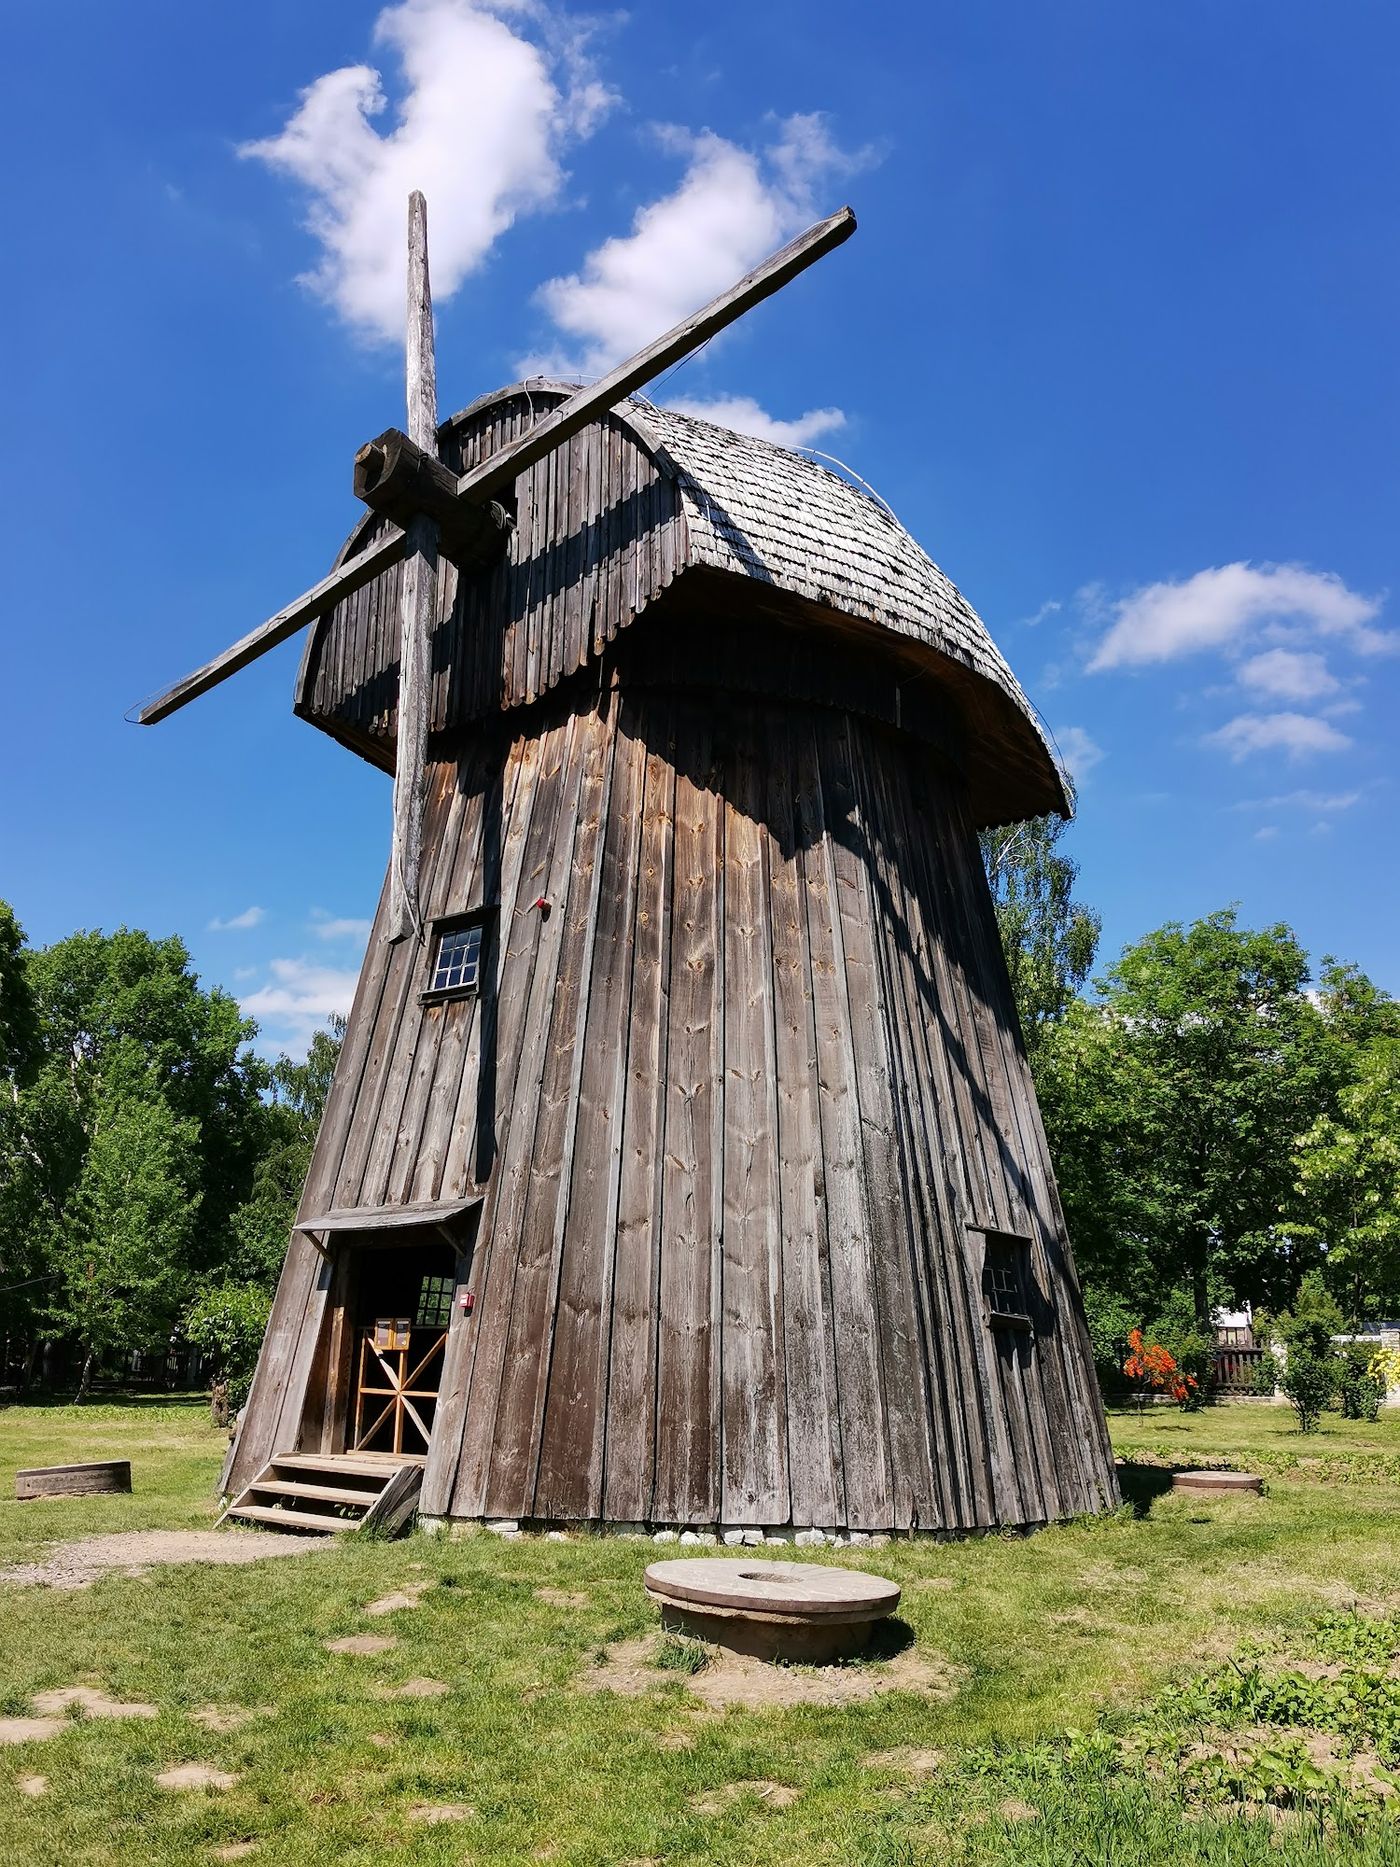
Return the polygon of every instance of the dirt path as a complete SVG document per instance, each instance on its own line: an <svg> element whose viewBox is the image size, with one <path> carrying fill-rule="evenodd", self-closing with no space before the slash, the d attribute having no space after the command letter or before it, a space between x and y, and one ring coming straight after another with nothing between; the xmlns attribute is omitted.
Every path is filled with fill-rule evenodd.
<svg viewBox="0 0 1400 1867"><path fill-rule="evenodd" d="M300 1555L331 1546L332 1538L252 1531L167 1531L153 1530L110 1534L59 1545L45 1559L0 1570L0 1582L20 1586L44 1586L68 1590L85 1588L106 1573L142 1576L153 1567L180 1563L239 1564Z"/></svg>

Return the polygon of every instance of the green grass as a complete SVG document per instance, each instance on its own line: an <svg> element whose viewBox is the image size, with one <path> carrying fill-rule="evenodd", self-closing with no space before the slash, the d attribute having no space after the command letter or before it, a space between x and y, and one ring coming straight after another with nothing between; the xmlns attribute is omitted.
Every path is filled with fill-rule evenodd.
<svg viewBox="0 0 1400 1867"><path fill-rule="evenodd" d="M161 1707L149 1722L83 1722L50 1741L0 1749L0 1858L21 1867L188 1867L224 1843L256 1837L255 1864L505 1863L543 1858L590 1867L652 1860L687 1864L1105 1863L1109 1867L1209 1863L1400 1862L1400 1824L1391 1819L1276 1822L1194 1802L1171 1773L1119 1766L1113 1752L1062 1738L1172 1701L1177 1681L1211 1675L1251 1640L1307 1646L1320 1617L1358 1601L1374 1616L1400 1589L1400 1418L1299 1438L1285 1410L1228 1406L1197 1415L1114 1416L1118 1447L1172 1463L1269 1461L1264 1500L1173 1498L1150 1463L1131 1468L1122 1512L1036 1534L819 1554L887 1574L905 1586L901 1613L920 1649L960 1668L961 1688L944 1701L898 1692L846 1707L694 1716L687 1665L659 1668L656 1689L637 1699L579 1690L577 1680L609 1644L653 1629L639 1579L654 1547L620 1539L347 1541L314 1556L241 1568L180 1568L107 1579L80 1593L28 1590L1 1593L0 1698L16 1713L41 1689L85 1681ZM223 1443L197 1405L11 1409L0 1416L0 1499L10 1496L15 1465L130 1455L136 1488L132 1497L0 1505L0 1561L24 1560L59 1538L115 1529L206 1524ZM191 1759L216 1763L241 1779L226 1793L177 1795L154 1787L155 1771ZM766 1780L801 1791L787 1808L742 1797L718 1816L695 1813L690 1801L725 1784ZM905 1747L942 1751L945 1767L924 1781L869 1764L870 1755ZM190 1718L205 1703L270 1709L234 1733L214 1736ZM327 1654L324 1641L369 1629L396 1635L394 1650L367 1659ZM431 1583L417 1608L366 1622L363 1604L415 1580ZM415 1803L470 1803L471 1820L424 1827L408 1817ZM419 1675L447 1682L447 1696L404 1701L376 1693ZM541 1586L589 1597L584 1608L551 1606L534 1593ZM51 1780L47 1796L23 1799L16 1779L39 1771ZM658 1741L681 1730L695 1739L687 1750Z"/></svg>
<svg viewBox="0 0 1400 1867"><path fill-rule="evenodd" d="M12 1406L0 1411L0 1567L28 1560L48 1546L71 1537L153 1528L186 1529L209 1527L218 1513L213 1488L227 1447L227 1435L212 1429L207 1399L141 1398L74 1406L66 1404ZM21 1468L114 1458L131 1459L134 1492L78 1499L37 1499L14 1505L14 1472Z"/></svg>

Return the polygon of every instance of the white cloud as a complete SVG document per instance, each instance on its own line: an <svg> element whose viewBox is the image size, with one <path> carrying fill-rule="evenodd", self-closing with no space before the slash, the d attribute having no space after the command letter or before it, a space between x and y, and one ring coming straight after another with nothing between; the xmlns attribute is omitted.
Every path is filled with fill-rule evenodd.
<svg viewBox="0 0 1400 1867"><path fill-rule="evenodd" d="M1257 752L1278 750L1295 759L1319 753L1341 751L1351 746L1353 741L1324 720L1292 711L1281 711L1268 714L1242 714L1206 736L1206 743L1221 747L1237 762Z"/></svg>
<svg viewBox="0 0 1400 1867"><path fill-rule="evenodd" d="M1254 831L1254 840L1266 841L1276 838L1279 833L1278 827L1274 825L1262 825Z"/></svg>
<svg viewBox="0 0 1400 1867"><path fill-rule="evenodd" d="M358 977L357 970L332 967L299 958L278 958L271 961L269 981L256 991L239 997L243 1013L257 1020L261 1026L258 1048L273 1053L303 1055L314 1033L333 1014L348 1014Z"/></svg>
<svg viewBox="0 0 1400 1867"><path fill-rule="evenodd" d="M372 40L395 58L403 79L389 129L374 126L389 107L380 71L365 63L326 73L303 91L297 108L279 134L243 145L239 152L294 178L312 195L307 224L321 247L321 259L302 280L367 337L400 340L403 331L406 203L415 187L428 197L434 293L440 301L449 298L516 218L554 203L565 180L560 158L570 139L587 135L615 101L589 63L587 22L570 23L538 0L404 0L378 14Z"/></svg>
<svg viewBox="0 0 1400 1867"><path fill-rule="evenodd" d="M1272 699L1307 702L1338 691L1341 683L1328 669L1324 658L1320 653L1273 647L1254 655L1240 665L1239 676L1242 685Z"/></svg>
<svg viewBox="0 0 1400 1867"><path fill-rule="evenodd" d="M1381 609L1380 600L1354 592L1335 574L1314 572L1300 565L1255 565L1241 562L1200 571L1186 580L1147 585L1112 606L1113 620L1088 662L1090 671L1165 662L1210 649L1228 650L1259 631L1271 639L1307 640L1313 635L1344 639L1356 652L1375 653L1390 648L1396 639L1368 626Z"/></svg>
<svg viewBox="0 0 1400 1867"><path fill-rule="evenodd" d="M1052 615L1060 611L1064 607L1060 600L1046 600L1033 615L1022 618L1018 626L1031 628L1036 627Z"/></svg>
<svg viewBox="0 0 1400 1867"><path fill-rule="evenodd" d="M318 908L312 911L311 930L318 939L325 941L353 941L361 943L367 941L372 928L372 922L368 919L353 917L333 917Z"/></svg>
<svg viewBox="0 0 1400 1867"><path fill-rule="evenodd" d="M821 114L792 115L778 125L777 141L755 153L707 130L697 135L671 127L658 132L665 150L687 157L686 173L673 191L637 209L630 233L607 240L588 255L578 272L548 280L536 296L574 351L569 360L552 359L552 367L564 373L597 376L708 301L813 220L819 211L818 190L872 159L869 151L851 157L833 143ZM840 411L812 411L832 419Z"/></svg>
<svg viewBox="0 0 1400 1867"><path fill-rule="evenodd" d="M213 917L207 924L207 931L216 932L251 929L261 923L267 913L263 907L254 905L226 918Z"/></svg>
<svg viewBox="0 0 1400 1867"><path fill-rule="evenodd" d="M1063 761L1076 783L1081 783L1107 755L1084 727L1071 725L1053 730L1053 736Z"/></svg>
<svg viewBox="0 0 1400 1867"><path fill-rule="evenodd" d="M1300 789L1285 793L1262 798L1240 800L1229 806L1232 811L1269 811L1290 810L1312 814L1334 814L1353 807L1360 801L1362 794L1358 789L1340 793Z"/></svg>
<svg viewBox="0 0 1400 1867"><path fill-rule="evenodd" d="M783 420L770 414L752 397L734 395L723 395L710 399L685 397L669 400L666 407L787 448L798 448L809 444L820 437L844 427L846 418L842 409L832 407L813 409L795 418Z"/></svg>

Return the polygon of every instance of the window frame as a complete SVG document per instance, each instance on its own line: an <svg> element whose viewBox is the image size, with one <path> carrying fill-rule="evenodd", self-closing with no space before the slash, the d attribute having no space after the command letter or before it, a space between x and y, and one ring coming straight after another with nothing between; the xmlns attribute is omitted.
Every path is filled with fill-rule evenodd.
<svg viewBox="0 0 1400 1867"><path fill-rule="evenodd" d="M437 918L431 922L428 943L428 984L419 992L419 1003L425 1005L479 996L490 957L495 913L494 905L469 912ZM481 936L478 954L476 978L470 983L437 987L430 983L437 972L440 949L445 936L479 927Z"/></svg>
<svg viewBox="0 0 1400 1867"><path fill-rule="evenodd" d="M981 1236L983 1243L981 1287L988 1327L1030 1333L1034 1331L1032 1307L1037 1291L1034 1270L1034 1239L1027 1234L1015 1233L993 1226L969 1225L968 1230ZM1013 1310L996 1307L993 1279L995 1253L1006 1253L1016 1277L1021 1308Z"/></svg>

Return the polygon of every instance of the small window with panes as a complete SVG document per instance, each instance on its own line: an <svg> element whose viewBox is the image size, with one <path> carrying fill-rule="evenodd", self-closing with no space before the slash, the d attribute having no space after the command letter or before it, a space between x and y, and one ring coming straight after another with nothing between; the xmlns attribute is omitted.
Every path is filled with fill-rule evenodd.
<svg viewBox="0 0 1400 1867"><path fill-rule="evenodd" d="M488 930L486 913L435 923L432 936L429 977L423 995L426 1000L470 995L479 991L485 960Z"/></svg>
<svg viewBox="0 0 1400 1867"><path fill-rule="evenodd" d="M451 1322L453 1295L453 1278L445 1276L425 1275L421 1280L415 1318L415 1327L445 1330Z"/></svg>
<svg viewBox="0 0 1400 1867"><path fill-rule="evenodd" d="M983 1291L988 1310L988 1322L995 1327L1026 1329L1031 1328L1030 1303L1031 1284L1030 1265L1030 1239L991 1231L984 1233Z"/></svg>

